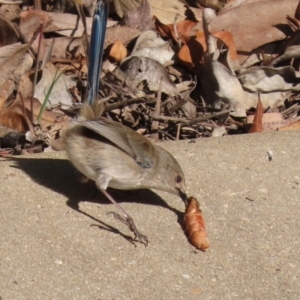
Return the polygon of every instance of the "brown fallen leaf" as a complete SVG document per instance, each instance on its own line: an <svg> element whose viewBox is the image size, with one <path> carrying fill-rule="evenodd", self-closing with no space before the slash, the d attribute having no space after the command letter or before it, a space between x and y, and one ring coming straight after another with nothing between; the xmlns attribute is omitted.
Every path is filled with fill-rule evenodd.
<svg viewBox="0 0 300 300"><path fill-rule="evenodd" d="M297 120L297 121L289 125L278 128L278 131L282 131L291 130L300 129L300 120Z"/></svg>
<svg viewBox="0 0 300 300"><path fill-rule="evenodd" d="M218 11L222 9L227 5L234 1L235 0L197 0L194 2L198 2L198 3L201 7L205 7L214 9Z"/></svg>
<svg viewBox="0 0 300 300"><path fill-rule="evenodd" d="M285 0L287 1L278 0L268 1L270 0L235 1L236 3L222 10L210 25L210 32L224 31L230 31L233 36L237 50L240 51L249 52L262 45L286 38L286 33L282 29L284 25L282 24L287 24L286 15L294 15L299 1L297 0Z"/></svg>
<svg viewBox="0 0 300 300"><path fill-rule="evenodd" d="M121 62L127 55L127 50L124 45L121 39L118 39L112 46L109 53L110 58L111 58L117 62Z"/></svg>
<svg viewBox="0 0 300 300"><path fill-rule="evenodd" d="M0 110L1 112L5 102L10 94L14 91L15 87L19 82L22 75L28 71L31 67L33 60L30 55L26 53L30 46L29 44L17 44L19 43L1 47L0 48L0 87L1 85L0 94Z"/></svg>
<svg viewBox="0 0 300 300"><path fill-rule="evenodd" d="M155 16L154 15L154 19L156 30L162 35L160 36L166 37L171 39L175 42L179 42L177 41L180 40L185 44L186 40L185 36L190 36L191 34L192 29L197 25L197 21L188 20L188 19L181 21L176 24L176 29L177 33L175 33L174 26L174 24L164 24Z"/></svg>
<svg viewBox="0 0 300 300"><path fill-rule="evenodd" d="M258 101L256 110L255 115L253 121L253 123L249 131L249 133L253 133L262 132L262 124L263 112L264 112L262 103L259 95L259 99Z"/></svg>
<svg viewBox="0 0 300 300"><path fill-rule="evenodd" d="M11 105L0 112L0 126L4 126L10 128L19 132L25 132L29 130L31 126L30 124L31 112L31 97L24 98L24 107L19 96L16 101ZM52 126L57 120L57 116L52 112L47 110L42 114L41 125L44 128L51 125ZM41 104L37 98L33 98L33 118L35 123L41 109Z"/></svg>
<svg viewBox="0 0 300 300"><path fill-rule="evenodd" d="M25 118L22 114L16 112L10 111L4 111L0 113L0 125L9 128L13 129L19 132L25 132L30 129L29 128L28 124Z"/></svg>
<svg viewBox="0 0 300 300"><path fill-rule="evenodd" d="M195 1L172 0L163 0L165 1L157 0L148 0L151 8L151 15L156 16L161 22L165 24L169 24L174 23L175 18L179 22L186 19L188 17L192 17L201 22L202 18L202 9L189 6L189 8L186 4L186 2L193 2Z"/></svg>
<svg viewBox="0 0 300 300"><path fill-rule="evenodd" d="M195 37L190 37L192 38L187 37L185 45L182 46L178 53L178 57L189 69L193 69L195 66L197 71L203 63L203 53L207 51L207 47L204 32L202 31L198 31ZM228 49L229 56L232 62L238 62L238 57L236 49L233 38L230 32L222 31L218 32L210 33L219 40L220 48L223 48L223 43Z"/></svg>
<svg viewBox="0 0 300 300"><path fill-rule="evenodd" d="M140 3L139 7L138 7L132 11L131 11L124 15L124 17L121 23L132 28L136 28L142 31L144 31L152 28L153 26L152 15L150 6L148 0L141 0Z"/></svg>
<svg viewBox="0 0 300 300"><path fill-rule="evenodd" d="M288 127L287 128L296 120L292 119L284 119L282 112L271 112L269 113L264 113L262 117L262 132L269 132L271 131L282 130L278 128L284 127ZM247 118L247 122L244 126L245 130L248 132L252 125L253 125L254 115L248 115Z"/></svg>
<svg viewBox="0 0 300 300"><path fill-rule="evenodd" d="M13 44L18 42L19 40L19 35L15 28L13 24L4 17L1 14L0 17L0 47L7 45Z"/></svg>
<svg viewBox="0 0 300 300"><path fill-rule="evenodd" d="M190 243L198 249L205 251L210 247L207 237L204 218L203 218L201 209L200 209L198 200L192 196L187 199L188 203L185 211L184 218L184 223L186 230L187 235Z"/></svg>

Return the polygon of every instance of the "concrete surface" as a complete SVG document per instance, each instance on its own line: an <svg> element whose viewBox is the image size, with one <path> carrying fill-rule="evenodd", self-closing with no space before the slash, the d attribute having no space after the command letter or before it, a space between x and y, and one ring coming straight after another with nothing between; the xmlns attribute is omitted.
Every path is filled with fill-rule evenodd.
<svg viewBox="0 0 300 300"><path fill-rule="evenodd" d="M162 192L142 191L112 193L132 216L139 230L150 238L150 244L146 249L142 244L133 245L125 237L131 235L127 227L106 213L115 209L95 188L93 184L82 184L78 182L74 169L65 158L64 153L47 153L0 160L0 300L25 299L86 299L90 300L131 299L300 299L300 233L300 202L299 198L300 184L300 154L299 131L281 133L259 134L198 140L194 143L183 142L166 143L162 145L175 155L185 171L189 194L197 197L201 204L206 221L211 248L205 253L197 251L189 244L180 224L184 207L180 199ZM266 151L273 151L273 160L269 163Z"/></svg>

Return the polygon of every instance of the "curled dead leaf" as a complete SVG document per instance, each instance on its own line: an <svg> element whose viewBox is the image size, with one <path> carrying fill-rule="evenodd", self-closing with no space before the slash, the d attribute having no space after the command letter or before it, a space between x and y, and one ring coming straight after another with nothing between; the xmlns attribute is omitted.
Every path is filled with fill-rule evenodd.
<svg viewBox="0 0 300 300"><path fill-rule="evenodd" d="M188 203L185 211L184 218L184 223L186 230L187 235L190 243L198 249L205 251L210 247L207 237L204 218L203 218L201 209L200 209L198 200L192 196L187 199Z"/></svg>

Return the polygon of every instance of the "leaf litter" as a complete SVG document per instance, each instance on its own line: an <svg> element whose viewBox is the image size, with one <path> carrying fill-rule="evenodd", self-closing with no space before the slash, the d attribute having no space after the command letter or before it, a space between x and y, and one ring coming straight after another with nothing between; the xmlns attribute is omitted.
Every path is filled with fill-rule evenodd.
<svg viewBox="0 0 300 300"><path fill-rule="evenodd" d="M129 126L154 141L185 139L191 140L204 137L299 128L300 96L299 49L300 1L288 0L289 5L281 1L194 1L192 6L184 5L178 0L161 1L153 0L113 0L106 33L103 69L101 75L101 86L97 99L105 104L105 116ZM60 138L64 127L78 112L84 100L87 86L87 53L93 10L91 1L83 0L79 5L67 0L67 7L60 7L59 1L43 2L41 10L21 4L0 4L1 15L0 62L0 156L39 152L52 149L61 150ZM61 75L53 84L57 74ZM173 11L177 4L177 12Z"/></svg>

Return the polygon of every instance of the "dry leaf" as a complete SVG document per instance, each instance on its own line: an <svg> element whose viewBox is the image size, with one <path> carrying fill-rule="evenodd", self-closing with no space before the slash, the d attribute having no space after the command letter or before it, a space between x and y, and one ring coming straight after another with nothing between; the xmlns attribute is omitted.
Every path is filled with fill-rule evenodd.
<svg viewBox="0 0 300 300"><path fill-rule="evenodd" d="M10 128L19 132L25 132L29 130L29 127L27 122L25 118L22 114L16 112L6 111L2 111L0 115L0 125Z"/></svg>
<svg viewBox="0 0 300 300"><path fill-rule="evenodd" d="M123 24L121 25L125 25L132 28L136 28L142 31L144 31L153 28L153 24L152 15L150 10L150 6L148 0L139 0L141 1L139 7L138 7L134 10L125 14L123 19L121 23Z"/></svg>
<svg viewBox="0 0 300 300"><path fill-rule="evenodd" d="M161 48L164 46L169 45L169 42L164 41L160 36L158 36L157 32L156 32L152 30L147 30L140 34L136 41L133 49L132 52L133 53L139 50L146 48Z"/></svg>
<svg viewBox="0 0 300 300"><path fill-rule="evenodd" d="M159 37L155 31L149 30L142 33L138 38L133 49L131 55L127 59L134 56L143 57L147 57L153 59L157 61L163 65L173 59L174 52L170 46L169 42L164 41L163 39Z"/></svg>
<svg viewBox="0 0 300 300"><path fill-rule="evenodd" d="M125 26L114 26L116 27L108 28L106 31L104 48L105 48L111 44L113 44L116 40L121 39L124 45L126 45L135 38L141 34L141 31L137 29L132 28Z"/></svg>
<svg viewBox="0 0 300 300"><path fill-rule="evenodd" d="M167 25L162 23L158 18L154 16L155 23L156 29L163 37L167 37L168 38L173 39L174 43L180 40L185 43L186 39L182 37L191 35L191 30L196 26L198 22L189 20L184 20L177 23L176 24L177 35L174 30L174 24L169 24Z"/></svg>
<svg viewBox="0 0 300 300"><path fill-rule="evenodd" d="M190 38L185 45L183 45L179 51L178 56L181 61L190 69L194 69L196 66L195 72L200 75L199 66L201 66L203 62L203 52L207 51L207 47L205 37L203 31L198 31L195 37ZM238 57L233 38L230 32L222 31L220 32L212 33L213 36L220 40L219 48L223 50L223 43L225 44L228 50L228 53L231 61L236 62L238 61Z"/></svg>
<svg viewBox="0 0 300 300"><path fill-rule="evenodd" d="M240 83L236 76L226 67L218 61L212 59L209 55L205 55L203 74L201 79L202 87L202 95L205 101L209 103L215 108L220 109L224 104L230 106L233 110L232 114L236 116L242 117L246 117L246 109L252 107L253 102L251 98L247 96Z"/></svg>
<svg viewBox="0 0 300 300"><path fill-rule="evenodd" d="M287 42L284 52L282 54L272 61L271 65L273 66L283 61L294 58L299 58L300 56L300 32L298 29L291 37Z"/></svg>
<svg viewBox="0 0 300 300"><path fill-rule="evenodd" d="M49 98L49 105L61 104L63 108L69 108L72 104L72 98L69 93L68 89L76 86L76 82L72 79L66 75L62 74L56 82L53 87L51 94ZM44 66L42 77L36 87L34 97L38 99L42 104L44 100L53 81L55 77L59 75L62 70L57 71L57 68L50 62Z"/></svg>
<svg viewBox="0 0 300 300"><path fill-rule="evenodd" d="M216 10L220 10L230 3L231 2L235 1L233 0L196 0L201 6L211 8Z"/></svg>
<svg viewBox="0 0 300 300"><path fill-rule="evenodd" d="M136 10L141 4L142 0L112 0L116 12L120 18L122 18L129 13Z"/></svg>
<svg viewBox="0 0 300 300"><path fill-rule="evenodd" d="M262 102L261 104L260 95L259 97L255 114L254 118L253 123L249 131L249 133L255 133L262 132L263 128L262 127L263 107Z"/></svg>
<svg viewBox="0 0 300 300"><path fill-rule="evenodd" d="M25 132L29 130L31 115L31 97L23 98L24 104L24 108L19 96L13 103L13 104L4 109L0 115L0 124L7 127L11 128L20 132ZM53 112L45 110L43 114L40 124L44 128L55 123L57 119L56 115ZM35 123L41 109L41 103L35 98L33 98L33 122Z"/></svg>
<svg viewBox="0 0 300 300"><path fill-rule="evenodd" d="M170 49L170 51L164 49L158 48L145 48L141 49L132 53L127 59L129 59L129 57L134 57L132 56L139 57L145 57L150 58L158 62L163 65L168 62L172 60L174 57L174 53L172 49Z"/></svg>
<svg viewBox="0 0 300 300"><path fill-rule="evenodd" d="M266 0L259 1L243 1L241 5L237 6L229 6L223 10L219 14L210 25L210 31L215 32L225 30L230 31L233 36L237 50L249 52L258 47L267 43L284 39L287 36L283 29L284 29L283 24L287 24L286 15L294 15L299 1L297 0L288 0L284 1L280 0L274 0L270 1ZM282 26L276 26L280 24Z"/></svg>
<svg viewBox="0 0 300 300"><path fill-rule="evenodd" d="M158 62L149 58L143 57L135 57L125 60L120 66L120 67L115 69L114 73L120 80L125 82L127 86L134 90L136 92L140 92L141 88L138 86L144 83L147 83L147 90L158 92L160 85L161 80L162 82L162 91L167 94L171 96L177 95L178 93L175 84L171 80L164 67Z"/></svg>
<svg viewBox="0 0 300 300"><path fill-rule="evenodd" d="M278 128L278 131L282 131L291 130L300 129L300 120L297 120L297 121L289 125Z"/></svg>
<svg viewBox="0 0 300 300"><path fill-rule="evenodd" d="M288 127L295 120L289 119L284 119L282 113L280 112L271 112L269 113L264 113L262 117L262 132L269 132L278 130L282 130L280 128L284 127ZM247 116L247 125L246 123L245 128L248 132L251 127L253 123L254 117L254 115L251 115ZM263 95L262 93L261 96Z"/></svg>
<svg viewBox="0 0 300 300"><path fill-rule="evenodd" d="M300 91L300 72L295 71L295 69L290 66L274 68L272 67L263 67L252 67L241 73L238 76L239 81L241 82L244 89L253 92L262 92L287 91Z"/></svg>
<svg viewBox="0 0 300 300"><path fill-rule="evenodd" d="M221 44L218 48L221 49L223 48L222 43L224 43L227 47L229 56L232 61L238 61L238 56L236 48L233 37L231 33L227 31L221 31L217 32L213 32L212 35L215 37L220 40Z"/></svg>
<svg viewBox="0 0 300 300"><path fill-rule="evenodd" d="M7 45L13 44L18 42L20 37L17 31L12 23L2 16L0 14L0 47Z"/></svg>
<svg viewBox="0 0 300 300"><path fill-rule="evenodd" d="M148 0L151 8L151 14L157 17L162 23L167 24L173 24L176 17L179 22L185 20L187 17L195 19L201 22L202 18L202 9L198 8L189 7L187 8L185 1L179 0Z"/></svg>
<svg viewBox="0 0 300 300"><path fill-rule="evenodd" d="M63 58L70 57L70 53L71 53L73 58L74 57L85 56L85 54L83 46L83 42L82 38L60 37L62 38L55 38L53 47L52 52L52 57L59 58ZM40 57L44 57L52 43L52 39L43 39L42 42L41 52Z"/></svg>
<svg viewBox="0 0 300 300"><path fill-rule="evenodd" d="M198 249L205 251L210 247L209 243L207 239L207 237L204 219L202 215L202 211L200 210L199 203L196 198L192 197L188 197L188 203L185 211L184 218L184 223L186 230L187 235L190 242L190 243Z"/></svg>
<svg viewBox="0 0 300 300"><path fill-rule="evenodd" d="M38 28L40 26L40 22L43 21L44 23L44 32L56 32L63 36L72 37L72 38L79 37L81 38L84 31L84 27L78 16L73 14L49 12L37 10L30 10L28 11L23 11L20 16L20 30L27 38L29 41L33 34ZM89 33L91 32L92 24L92 17L86 17L87 31ZM117 21L108 20L107 24L107 28L111 27L117 24Z"/></svg>
<svg viewBox="0 0 300 300"><path fill-rule="evenodd" d="M25 10L27 11L22 11L20 15L20 30L25 37L27 41L30 41L35 32L37 31L42 21L44 23L44 27L45 29L50 22L51 22L51 17L50 19L49 13L46 12L41 10ZM61 16L61 19L64 20L63 16Z"/></svg>
<svg viewBox="0 0 300 300"><path fill-rule="evenodd" d="M197 67L203 64L203 53L204 51L203 46L198 40L196 37L193 37L188 40L186 44L183 45L179 51L178 56L179 59L183 62L185 66L192 70L196 67L197 68L193 71L197 74L200 74L200 70Z"/></svg>
<svg viewBox="0 0 300 300"><path fill-rule="evenodd" d="M32 66L33 60L31 56L26 53L29 47L29 44L14 44L6 46L0 48L0 88L1 86L0 95L0 113L4 104L4 103L8 97L13 91L18 83L22 75Z"/></svg>
<svg viewBox="0 0 300 300"><path fill-rule="evenodd" d="M2 15L5 19L9 21L13 21L19 18L20 12L21 12L20 5L11 3L9 4L1 4L6 1L4 0L2 3L0 0L1 5L0 10L0 15ZM2 28L2 26L0 26L1 30Z"/></svg>
<svg viewBox="0 0 300 300"><path fill-rule="evenodd" d="M112 46L109 53L110 58L111 58L117 62L121 62L127 55L127 50L126 48L120 39L118 39Z"/></svg>

